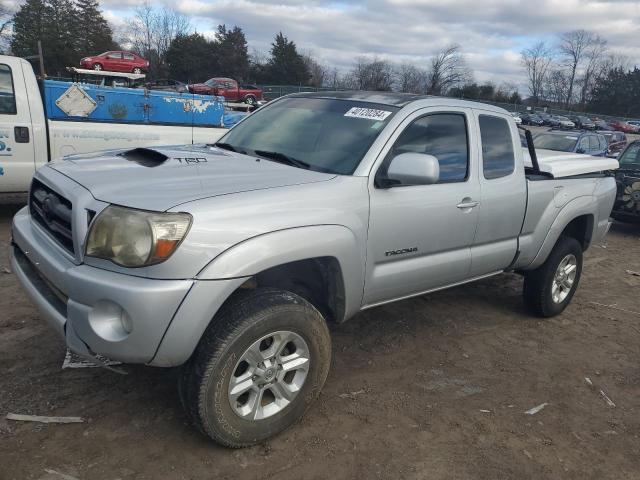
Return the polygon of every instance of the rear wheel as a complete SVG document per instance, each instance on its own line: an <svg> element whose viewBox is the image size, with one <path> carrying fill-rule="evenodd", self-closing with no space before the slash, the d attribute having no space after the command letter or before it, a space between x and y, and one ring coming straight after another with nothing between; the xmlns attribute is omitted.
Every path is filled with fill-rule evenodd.
<svg viewBox="0 0 640 480"><path fill-rule="evenodd" d="M273 289L259 289L249 292L242 292L229 302L211 323L190 360L182 368L179 387L181 399L190 419L196 427L222 445L233 447L249 446L263 441L289 427L300 418L319 393L326 379L330 363L331 351L330 337L324 318L312 305L302 298L290 292Z"/></svg>
<svg viewBox="0 0 640 480"><path fill-rule="evenodd" d="M530 309L539 316L546 317L554 316L562 312L569 304L579 284L582 269L583 253L580 243L573 237L561 236L544 264L537 269L526 273L523 292L525 302Z"/></svg>
<svg viewBox="0 0 640 480"><path fill-rule="evenodd" d="M136 67L134 68L132 73L135 74L140 74L142 73L142 69L138 67Z"/></svg>
<svg viewBox="0 0 640 480"><path fill-rule="evenodd" d="M244 102L248 105L255 105L256 103L256 99L254 96L250 95L248 95L247 97L246 95Z"/></svg>

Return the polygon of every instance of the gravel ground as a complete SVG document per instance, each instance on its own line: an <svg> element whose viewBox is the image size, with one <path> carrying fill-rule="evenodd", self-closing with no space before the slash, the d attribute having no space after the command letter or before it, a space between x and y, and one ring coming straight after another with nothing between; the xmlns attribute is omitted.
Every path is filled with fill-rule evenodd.
<svg viewBox="0 0 640 480"><path fill-rule="evenodd" d="M218 447L188 426L175 390L175 371L126 365L127 376L101 369L61 370L65 348L43 322L10 273L1 273L8 264L9 221L17 208L0 206L0 289L0 479L259 479L320 478L467 479L640 479L640 278L625 271L640 271L640 226L614 225L605 246L597 245L587 252L581 286L565 314L546 321L530 317L521 305L521 277L507 275L366 311L344 325L332 327L334 349L331 372L320 398L300 423L262 446L234 451ZM83 424L45 425L4 420L5 413L81 416L87 420ZM545 402L547 406L533 416L523 412ZM600 389L616 404L609 407Z"/></svg>

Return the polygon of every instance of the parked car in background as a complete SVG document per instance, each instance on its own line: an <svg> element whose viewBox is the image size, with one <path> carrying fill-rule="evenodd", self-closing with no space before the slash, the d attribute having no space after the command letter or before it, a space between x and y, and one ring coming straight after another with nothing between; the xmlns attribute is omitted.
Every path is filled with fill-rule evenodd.
<svg viewBox="0 0 640 480"><path fill-rule="evenodd" d="M557 122L557 126L564 129L572 129L576 127L575 123L573 122L568 118L564 116L555 115L557 116L553 116L554 120Z"/></svg>
<svg viewBox="0 0 640 480"><path fill-rule="evenodd" d="M526 113L522 115L521 116L521 117L523 124L527 125L536 126L543 126L544 124L544 120L537 114L533 113L533 114Z"/></svg>
<svg viewBox="0 0 640 480"><path fill-rule="evenodd" d="M263 91L253 85L249 85L250 88L242 88L235 80L228 78L212 78L202 83L188 85L188 90L193 93L215 95L224 97L226 101L235 102L243 102L253 106L263 99Z"/></svg>
<svg viewBox="0 0 640 480"><path fill-rule="evenodd" d="M609 124L614 130L626 133L637 133L640 131L640 127L630 124L627 122L619 120L614 120L609 122Z"/></svg>
<svg viewBox="0 0 640 480"><path fill-rule="evenodd" d="M610 126L608 122L604 120L595 120L594 122L598 131L615 131L615 129L611 126Z"/></svg>
<svg viewBox="0 0 640 480"><path fill-rule="evenodd" d="M613 208L612 217L618 220L627 221L640 222L640 141L636 140L630 144L619 156L619 170L616 171L615 175L617 186L617 197Z"/></svg>
<svg viewBox="0 0 640 480"><path fill-rule="evenodd" d="M80 66L87 69L112 71L117 72L129 72L139 74L146 72L149 67L149 61L132 52L122 51L110 51L94 56L85 57L80 60Z"/></svg>
<svg viewBox="0 0 640 480"><path fill-rule="evenodd" d="M513 117L516 124L518 125L522 124L522 119L519 112L509 112L512 117Z"/></svg>
<svg viewBox="0 0 640 480"><path fill-rule="evenodd" d="M537 115L543 120L543 124L549 126L559 126L559 122L550 114L542 112L538 112Z"/></svg>
<svg viewBox="0 0 640 480"><path fill-rule="evenodd" d="M640 120L628 120L627 123L636 127L640 128Z"/></svg>
<svg viewBox="0 0 640 480"><path fill-rule="evenodd" d="M595 130L596 126L594 122L586 116L582 116L577 115L567 117L572 121L573 121L576 127L580 129Z"/></svg>
<svg viewBox="0 0 640 480"><path fill-rule="evenodd" d="M186 83L177 80L169 79L161 79L147 84L146 87L151 90L172 91L183 93L188 92L188 87Z"/></svg>
<svg viewBox="0 0 640 480"><path fill-rule="evenodd" d="M600 130L596 132L604 135L608 142L608 147L607 156L616 158L620 153L627 145L627 139L626 135L622 132Z"/></svg>
<svg viewBox="0 0 640 480"><path fill-rule="evenodd" d="M541 149L577 153L603 157L607 154L608 143L606 139L603 135L596 133L577 131L565 132L551 130L551 131L534 134L534 145L537 149Z"/></svg>

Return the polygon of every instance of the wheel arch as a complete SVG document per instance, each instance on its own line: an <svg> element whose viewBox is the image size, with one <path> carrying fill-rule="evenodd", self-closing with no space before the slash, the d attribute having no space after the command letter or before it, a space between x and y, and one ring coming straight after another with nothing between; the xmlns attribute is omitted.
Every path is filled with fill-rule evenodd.
<svg viewBox="0 0 640 480"><path fill-rule="evenodd" d="M329 321L342 322L357 312L361 306L364 278L364 256L352 231L345 227L337 225L321 225L283 230L251 238L227 250L216 258L200 272L195 283L172 320L150 364L157 366L176 366L186 362L195 349L207 327L227 302L232 301L235 293L243 289L270 287L293 291L314 305Z"/></svg>
<svg viewBox="0 0 640 480"><path fill-rule="evenodd" d="M592 196L583 196L575 199L564 206L552 224L535 258L530 265L527 266L526 270L534 269L541 265L548 257L551 251L556 244L561 235L565 235L576 239L581 245L584 252L590 246L594 233L596 225L596 216L598 209L598 203L596 198Z"/></svg>

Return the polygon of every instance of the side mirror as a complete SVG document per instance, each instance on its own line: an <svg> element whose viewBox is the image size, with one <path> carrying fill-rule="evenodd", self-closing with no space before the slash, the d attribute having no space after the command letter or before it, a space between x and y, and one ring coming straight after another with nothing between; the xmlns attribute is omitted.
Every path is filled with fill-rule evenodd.
<svg viewBox="0 0 640 480"><path fill-rule="evenodd" d="M427 185L437 183L439 178L439 163L437 158L432 155L417 153L404 153L397 156L392 159L387 171L386 179L393 187L393 184L408 185Z"/></svg>

